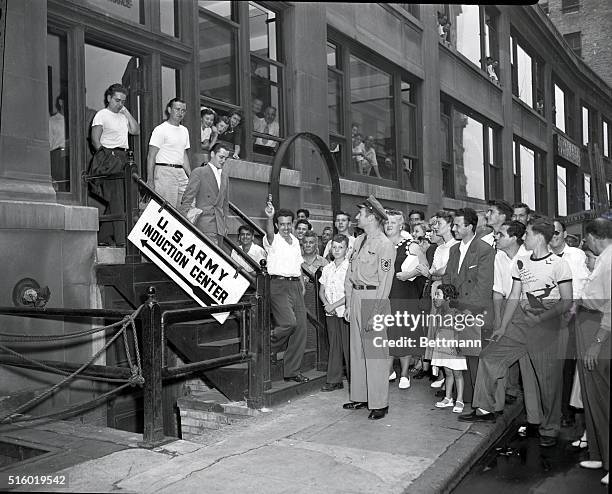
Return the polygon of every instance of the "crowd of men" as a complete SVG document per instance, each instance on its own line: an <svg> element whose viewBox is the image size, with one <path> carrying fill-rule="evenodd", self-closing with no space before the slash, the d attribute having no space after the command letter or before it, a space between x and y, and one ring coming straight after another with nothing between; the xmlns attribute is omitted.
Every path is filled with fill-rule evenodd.
<svg viewBox="0 0 612 494"><path fill-rule="evenodd" d="M334 213L334 228L325 226L320 237L313 231L307 210L276 209L269 195L265 206L266 224L263 248L254 242L254 231L248 226L239 227L238 240L242 253L231 254L246 270L252 270L242 257L249 256L256 262L267 258L273 323L271 342L273 359L282 350L284 380L305 383L309 379L300 372L307 341L305 294L310 276L321 270L319 297L325 311L330 345L327 382L321 391L343 390L343 372L350 384L349 401L342 406L350 410L369 408L372 421L384 418L388 412L389 374L389 346L375 344L374 318L391 314L390 292L393 284L422 277L428 280L418 298L435 301L430 310L444 305L455 314L483 316L480 353L454 353L466 363L458 376L455 367L424 355L419 377L431 366L443 368L432 388L442 387L445 372L450 383L460 376L461 388L455 395L451 383L438 407L461 413L465 402L471 403L472 412L457 416L463 422L494 422L507 404L523 394L529 432L538 435L541 448L556 445L561 427L574 424L577 409L583 409L585 434L575 443L578 448L588 447L590 459L580 463L583 468L609 468L610 322L610 289L612 254L612 220L601 217L584 224L582 245L572 246L563 220L539 217L524 203L511 206L504 201L491 201L484 216L471 208L438 212L427 222L423 211L411 211L401 235L391 235L389 216L403 218L403 213L386 209L372 195L359 204L354 223L355 235L351 233L351 214L342 210ZM188 159L189 133L181 124L187 108L184 101L175 97L166 106L167 119L153 130L147 160L148 185L195 224L210 240L221 245L228 232L229 180L223 169L226 159L240 151L219 140L210 147L207 161L192 170ZM118 84L109 87L104 96L106 106L92 121L92 140L97 151L93 162L97 171L111 169L125 159L128 133L138 134L138 124L124 107L127 90ZM396 265L399 247L407 242L417 244L418 261L410 268ZM118 195L102 182L99 193L110 197L109 204L114 207ZM124 236L107 230L107 239L116 241ZM400 389L408 389L404 374ZM435 334L424 328L429 338ZM608 473L601 482L608 483Z"/></svg>

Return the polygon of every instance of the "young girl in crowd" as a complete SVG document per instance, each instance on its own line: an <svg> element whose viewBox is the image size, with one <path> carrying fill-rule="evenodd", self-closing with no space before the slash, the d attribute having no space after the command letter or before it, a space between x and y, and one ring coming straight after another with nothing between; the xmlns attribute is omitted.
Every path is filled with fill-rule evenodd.
<svg viewBox="0 0 612 494"><path fill-rule="evenodd" d="M213 124L216 116L216 112L210 108L204 107L201 110L201 150L204 156L204 164L208 163L210 156L210 150L217 141L218 135L217 127Z"/></svg>
<svg viewBox="0 0 612 494"><path fill-rule="evenodd" d="M457 348L444 346L439 344L434 347L431 365L445 368L446 379L445 398L434 405L438 408L444 408L453 407L453 413L462 413L464 408L463 395L464 388L463 371L467 369L466 358L458 353ZM451 302L457 299L458 292L455 286L450 284L440 284L437 289L433 300L434 314L440 315L443 323L437 327L435 333L436 340L457 340L455 327L444 324L449 315L455 316L459 311L450 307ZM457 392L457 398L454 403L452 396L453 390L453 384L456 384Z"/></svg>

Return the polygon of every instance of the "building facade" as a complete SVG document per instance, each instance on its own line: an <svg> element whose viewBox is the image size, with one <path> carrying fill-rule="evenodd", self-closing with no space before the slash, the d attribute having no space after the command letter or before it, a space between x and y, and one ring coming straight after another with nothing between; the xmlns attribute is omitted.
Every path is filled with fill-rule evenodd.
<svg viewBox="0 0 612 494"><path fill-rule="evenodd" d="M272 158L282 140L298 132L313 132L327 141L341 171L342 208L351 213L362 198L373 193L385 206L426 212L470 206L483 211L491 198L526 203L541 214L575 217L608 208L612 185L612 88L573 52L539 6L432 5L159 0L0 0L2 67L0 130L0 277L5 285L0 305L12 305L11 291L18 281L29 276L52 290L51 307L101 307L93 268L101 253L96 244L98 211L82 179L90 160L89 127L94 113L103 107L103 92L111 83L122 82L129 90L127 106L140 123L140 134L129 141L144 177L150 131L163 120L165 102L178 95L188 102L185 123L190 132L192 167L200 163L200 110L206 106L222 117L238 110L242 116L238 158L227 163L231 181L230 199L255 220L263 222ZM281 176L281 206L308 208L318 231L331 220L330 183L322 158L307 142L298 142L287 156ZM101 345L95 339L51 357L80 361ZM0 369L15 387L32 387L32 374ZM71 331L71 323L31 324L38 330ZM89 396L97 391L88 384L79 393ZM77 401L75 392L67 392L61 400Z"/></svg>
<svg viewBox="0 0 612 494"><path fill-rule="evenodd" d="M606 0L550 0L546 2L539 2L542 8L562 35L572 50L600 75L608 85L612 85L612 46L609 41L609 26L612 21L612 4Z"/></svg>

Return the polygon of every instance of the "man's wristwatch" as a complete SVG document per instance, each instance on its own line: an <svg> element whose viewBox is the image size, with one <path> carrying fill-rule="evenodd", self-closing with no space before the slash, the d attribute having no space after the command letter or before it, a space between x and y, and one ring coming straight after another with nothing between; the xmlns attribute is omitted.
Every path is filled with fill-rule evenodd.
<svg viewBox="0 0 612 494"><path fill-rule="evenodd" d="M597 344L599 344L603 343L604 340L602 338L598 337L596 337L595 340Z"/></svg>

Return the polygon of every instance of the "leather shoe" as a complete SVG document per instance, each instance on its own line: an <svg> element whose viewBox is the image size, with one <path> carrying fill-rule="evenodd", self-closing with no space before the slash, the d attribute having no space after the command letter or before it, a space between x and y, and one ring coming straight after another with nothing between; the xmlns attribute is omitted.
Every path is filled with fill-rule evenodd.
<svg viewBox="0 0 612 494"><path fill-rule="evenodd" d="M289 382L291 381L299 383L305 383L309 381L309 378L300 373L295 376L287 377L283 378L285 382Z"/></svg>
<svg viewBox="0 0 612 494"><path fill-rule="evenodd" d="M344 387L342 382L338 383L326 383L323 387L322 385L321 391L326 392L331 392L331 391L343 389Z"/></svg>
<svg viewBox="0 0 612 494"><path fill-rule="evenodd" d="M484 414L477 414L476 409L469 414L460 415L458 418L459 421L468 422L496 422L496 414L491 412Z"/></svg>
<svg viewBox="0 0 612 494"><path fill-rule="evenodd" d="M388 412L388 406L380 409L375 409L371 410L370 415L369 413L368 419L375 420L381 419L385 417L385 416Z"/></svg>
<svg viewBox="0 0 612 494"><path fill-rule="evenodd" d="M343 405L343 409L354 410L365 408L367 408L367 402L349 402L344 404Z"/></svg>
<svg viewBox="0 0 612 494"><path fill-rule="evenodd" d="M556 437L548 436L540 436L540 440L539 443L541 447L546 447L544 448L556 446L557 442L557 438Z"/></svg>

